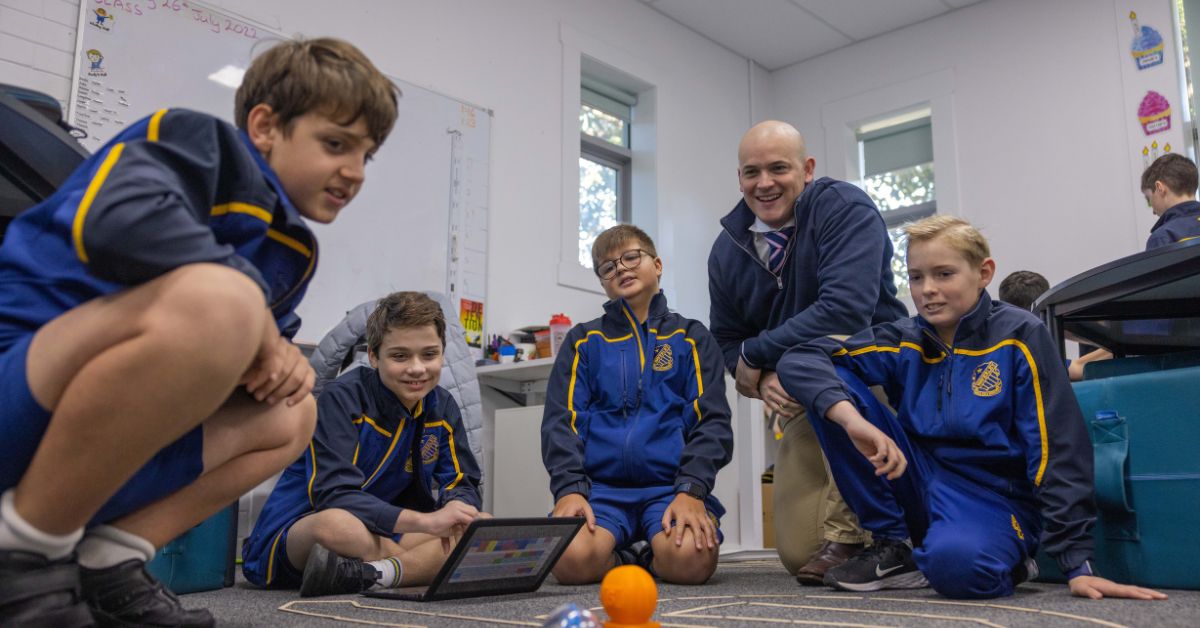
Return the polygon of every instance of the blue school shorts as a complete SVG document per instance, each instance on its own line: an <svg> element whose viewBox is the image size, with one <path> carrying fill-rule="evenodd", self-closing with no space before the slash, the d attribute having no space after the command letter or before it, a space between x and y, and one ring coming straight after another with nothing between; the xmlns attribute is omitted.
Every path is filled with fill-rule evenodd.
<svg viewBox="0 0 1200 628"><path fill-rule="evenodd" d="M301 585L303 565L298 568L291 564L286 552L288 534L292 525L302 517L296 517L284 525L274 536L264 552L256 556L247 555L249 548L243 548L243 574L249 582L260 587L269 588L294 589Z"/></svg>
<svg viewBox="0 0 1200 628"><path fill-rule="evenodd" d="M302 518L314 514L314 510L293 518L287 522L272 536L269 544L265 544L264 551L245 545L243 549L243 574L248 582L260 587L274 589L297 589L301 586L304 565L297 567L291 564L287 552L287 542L291 527ZM390 536L394 542L399 543L404 533L397 533Z"/></svg>
<svg viewBox="0 0 1200 628"><path fill-rule="evenodd" d="M36 401L29 389L26 372L26 360L33 332L19 337L6 347L0 348L0 492L18 484L28 467L47 428L51 414ZM130 478L96 514L88 525L106 523L128 514L193 482L203 472L203 428L198 426L160 451Z"/></svg>
<svg viewBox="0 0 1200 628"><path fill-rule="evenodd" d="M594 483L588 500L596 519L596 523L613 534L618 549L641 540L650 541L654 535L663 531L661 519L676 494L673 486L633 487L615 487ZM719 527L719 521L725 511L717 499L710 494L705 500L705 507L711 521L717 528L718 543L723 542L723 535Z"/></svg>

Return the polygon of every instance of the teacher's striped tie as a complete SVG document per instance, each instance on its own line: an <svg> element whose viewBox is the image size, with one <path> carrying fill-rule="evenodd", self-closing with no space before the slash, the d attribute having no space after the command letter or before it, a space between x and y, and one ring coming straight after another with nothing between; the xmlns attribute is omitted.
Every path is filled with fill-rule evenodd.
<svg viewBox="0 0 1200 628"><path fill-rule="evenodd" d="M786 227L778 231L766 232L762 234L769 246L769 256L768 265L772 273L778 274L781 272L785 258L785 254L788 241L794 232L795 227Z"/></svg>

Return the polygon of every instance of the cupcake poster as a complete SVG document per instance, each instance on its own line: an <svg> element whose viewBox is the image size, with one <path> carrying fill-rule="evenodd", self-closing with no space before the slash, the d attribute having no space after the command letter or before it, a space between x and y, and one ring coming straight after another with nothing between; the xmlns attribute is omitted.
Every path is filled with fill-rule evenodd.
<svg viewBox="0 0 1200 628"><path fill-rule="evenodd" d="M1171 126L1171 107L1169 101L1157 91L1149 90L1145 94L1140 103L1137 111L1138 119L1144 134L1148 136L1170 130Z"/></svg>
<svg viewBox="0 0 1200 628"><path fill-rule="evenodd" d="M1144 70L1162 64L1164 56L1164 41L1159 31L1150 26L1140 24L1135 11L1129 11L1129 18L1133 32L1132 42L1130 48L1130 53L1138 70Z"/></svg>

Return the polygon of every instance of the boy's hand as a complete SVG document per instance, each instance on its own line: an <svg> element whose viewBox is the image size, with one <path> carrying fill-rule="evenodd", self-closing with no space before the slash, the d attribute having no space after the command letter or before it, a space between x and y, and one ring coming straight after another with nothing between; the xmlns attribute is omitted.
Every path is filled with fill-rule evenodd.
<svg viewBox="0 0 1200 628"><path fill-rule="evenodd" d="M827 410L826 417L842 426L846 431L855 446L874 466L876 475L885 475L890 480L895 480L903 474L907 465L905 457L893 440L863 417L851 402L844 400L836 403Z"/></svg>
<svg viewBox="0 0 1200 628"><path fill-rule="evenodd" d="M267 316L266 327L263 331L263 338L254 361L240 381L255 399L273 405L286 398L288 407L294 405L310 394L315 382L315 373L298 348L287 339L279 335L272 317Z"/></svg>
<svg viewBox="0 0 1200 628"><path fill-rule="evenodd" d="M739 357L738 363L735 374L735 383L737 391L744 396L750 398L759 398L759 394L758 389L761 376L761 369L752 368L747 365L743 359Z"/></svg>
<svg viewBox="0 0 1200 628"><path fill-rule="evenodd" d="M585 517L588 530L591 532L595 532L595 519L594 514L586 498L582 495L578 493L571 493L559 499L555 505L552 516L557 517L574 517L581 516Z"/></svg>
<svg viewBox="0 0 1200 628"><path fill-rule="evenodd" d="M778 374L773 371L767 371L761 375L758 384L758 395L763 401L769 412L777 414L780 419L792 419L798 417L803 409L801 405L785 391L779 381Z"/></svg>
<svg viewBox="0 0 1200 628"><path fill-rule="evenodd" d="M1120 584L1101 577L1084 575L1073 578L1069 581L1070 590L1073 595L1098 600L1104 597L1125 598L1145 600L1160 600L1167 599L1167 595L1157 591L1137 586Z"/></svg>
<svg viewBox="0 0 1200 628"><path fill-rule="evenodd" d="M683 539L685 528L691 527L693 531L697 550L711 549L717 545L715 528L704 506L703 501L684 493L677 493L675 497L665 510L662 520L662 526L665 534L669 539L674 533L676 546L681 547Z"/></svg>
<svg viewBox="0 0 1200 628"><path fill-rule="evenodd" d="M431 513L423 513L418 522L420 527L417 531L440 537L444 553L449 553L452 546L452 540L457 540L471 523L481 515L475 507L458 500L451 500L441 508Z"/></svg>

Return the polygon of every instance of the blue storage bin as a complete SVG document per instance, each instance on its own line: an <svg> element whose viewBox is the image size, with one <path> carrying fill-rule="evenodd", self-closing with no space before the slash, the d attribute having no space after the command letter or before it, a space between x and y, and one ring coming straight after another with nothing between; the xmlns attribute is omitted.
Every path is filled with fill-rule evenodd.
<svg viewBox="0 0 1200 628"><path fill-rule="evenodd" d="M179 594L211 590L232 586L234 581L235 548L237 529L237 504L234 503L165 545L147 565L148 571L174 593Z"/></svg>
<svg viewBox="0 0 1200 628"><path fill-rule="evenodd" d="M1073 384L1095 448L1095 485L1099 518L1094 532L1096 542L1095 565L1100 575L1121 582L1153 587L1200 589L1200 569L1195 568L1200 547L1200 457L1194 452L1200 441L1200 366L1127 374ZM1064 577L1045 554L1038 558L1044 579L1062 581Z"/></svg>

